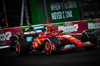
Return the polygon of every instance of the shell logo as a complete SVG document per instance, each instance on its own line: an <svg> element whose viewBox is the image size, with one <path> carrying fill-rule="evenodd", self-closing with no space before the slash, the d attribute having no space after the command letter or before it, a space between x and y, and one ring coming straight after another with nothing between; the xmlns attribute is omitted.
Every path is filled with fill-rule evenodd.
<svg viewBox="0 0 100 66"><path fill-rule="evenodd" d="M75 39L73 36L71 39Z"/></svg>
<svg viewBox="0 0 100 66"><path fill-rule="evenodd" d="M35 45L35 47L38 48L38 44L36 40Z"/></svg>

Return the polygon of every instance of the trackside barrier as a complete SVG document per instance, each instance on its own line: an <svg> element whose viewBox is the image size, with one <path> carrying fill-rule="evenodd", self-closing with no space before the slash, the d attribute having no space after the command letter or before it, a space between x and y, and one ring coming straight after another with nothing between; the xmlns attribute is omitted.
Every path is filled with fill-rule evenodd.
<svg viewBox="0 0 100 66"><path fill-rule="evenodd" d="M12 27L14 28L10 28L0 29L0 46L9 46L10 44L10 37L13 36L22 32L22 28L20 27Z"/></svg>
<svg viewBox="0 0 100 66"><path fill-rule="evenodd" d="M85 20L77 21L66 22L54 23L50 24L46 24L32 25L33 26L49 25L53 25L52 28L52 29L57 30L63 30L64 35L65 34L69 34L71 32L77 33L81 33L85 30L87 29L92 31L96 33L97 36L100 36L100 19L93 19L89 20ZM11 36L18 34L24 31L22 30L28 27L31 27L29 26L21 26L23 27L18 27L10 28L0 29L0 46L5 46L10 45L10 40L9 40Z"/></svg>
<svg viewBox="0 0 100 66"><path fill-rule="evenodd" d="M67 34L71 32L79 33L83 33L81 32L84 31L86 28L87 30L87 25L85 21L74 21L70 22L65 22L65 23L61 25L59 23L58 28L58 30L63 30L64 32L63 33Z"/></svg>
<svg viewBox="0 0 100 66"><path fill-rule="evenodd" d="M95 32L97 36L100 36L100 19L95 19L91 20L86 20L88 26L88 30Z"/></svg>

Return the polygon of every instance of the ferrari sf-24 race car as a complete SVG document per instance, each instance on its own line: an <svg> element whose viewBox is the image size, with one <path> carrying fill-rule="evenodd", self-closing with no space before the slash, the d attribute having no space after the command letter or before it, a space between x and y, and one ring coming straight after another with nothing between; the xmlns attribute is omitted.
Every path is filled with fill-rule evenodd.
<svg viewBox="0 0 100 66"><path fill-rule="evenodd" d="M29 28L26 32L25 30L24 32L17 35L12 36L10 39L11 44L11 48L13 48L14 47L16 51L17 55L25 55L29 53L29 52L33 50L34 52L38 51L36 52L41 52L46 54L50 54L54 52L57 52L70 49L84 47L87 49L91 49L95 48L95 47L97 43L97 39L94 33L89 31L83 31L82 36L81 34L81 39L75 38L75 36L74 38L75 34L71 35L63 35L62 32L64 31L60 30L51 30L53 29L49 26L35 26L37 27L33 27Z"/></svg>

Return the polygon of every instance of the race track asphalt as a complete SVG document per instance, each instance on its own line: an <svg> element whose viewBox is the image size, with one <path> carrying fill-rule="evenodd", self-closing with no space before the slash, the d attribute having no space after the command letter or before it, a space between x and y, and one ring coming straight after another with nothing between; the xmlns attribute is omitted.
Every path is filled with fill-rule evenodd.
<svg viewBox="0 0 100 66"><path fill-rule="evenodd" d="M17 56L16 53L17 52L11 51L8 49L6 49L0 50L0 66L100 66L100 45L95 48L96 49L90 50L86 50L83 48L71 50L61 52L55 53L51 55L39 54L35 54L32 52L25 56Z"/></svg>

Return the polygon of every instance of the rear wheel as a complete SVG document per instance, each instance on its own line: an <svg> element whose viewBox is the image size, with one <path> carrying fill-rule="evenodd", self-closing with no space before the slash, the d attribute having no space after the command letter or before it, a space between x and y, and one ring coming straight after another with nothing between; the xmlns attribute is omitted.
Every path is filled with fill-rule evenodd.
<svg viewBox="0 0 100 66"><path fill-rule="evenodd" d="M10 47L11 50L15 50L15 40L16 40L18 39L14 36L13 36L11 37L10 38L10 42L11 46Z"/></svg>
<svg viewBox="0 0 100 66"><path fill-rule="evenodd" d="M54 50L51 50L55 48L55 49L56 52L59 46L59 43L57 38L55 37L48 37L50 38L46 38L44 42L44 47L46 55L47 54L51 54ZM52 47L52 42L55 46L56 47Z"/></svg>
<svg viewBox="0 0 100 66"><path fill-rule="evenodd" d="M30 50L29 47L29 46L26 40L24 39L18 39L17 41L16 39L15 49L18 56L23 55L24 55L28 54Z"/></svg>

